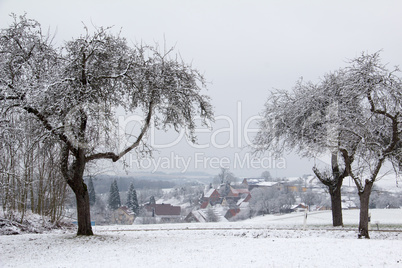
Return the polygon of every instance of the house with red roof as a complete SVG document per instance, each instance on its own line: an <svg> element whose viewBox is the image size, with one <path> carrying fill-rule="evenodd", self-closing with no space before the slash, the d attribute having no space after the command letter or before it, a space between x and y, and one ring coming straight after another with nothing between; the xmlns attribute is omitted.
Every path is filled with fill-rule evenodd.
<svg viewBox="0 0 402 268"><path fill-rule="evenodd" d="M201 223L207 222L207 215L205 210L201 209L200 210L196 210L191 212L186 216L185 221L188 222L203 222Z"/></svg>
<svg viewBox="0 0 402 268"><path fill-rule="evenodd" d="M240 208L232 208L234 209L230 209L226 212L225 217L225 218L229 220L230 219L237 215L240 211Z"/></svg>
<svg viewBox="0 0 402 268"><path fill-rule="evenodd" d="M217 190L212 188L213 189L210 189L204 194L203 199L205 201L215 203L219 202L221 197L218 191Z"/></svg>
<svg viewBox="0 0 402 268"><path fill-rule="evenodd" d="M160 218L161 221L166 222L175 221L181 219L181 207L179 206L172 206L171 204L167 204L161 203L163 204L148 204L144 206L144 207L147 212L148 216Z"/></svg>
<svg viewBox="0 0 402 268"><path fill-rule="evenodd" d="M247 202L251 199L251 195L249 190L247 189L242 188L238 189L233 189L235 188L230 187L230 191L226 198L228 199L232 199L236 201L236 202L239 200L244 198L243 202Z"/></svg>

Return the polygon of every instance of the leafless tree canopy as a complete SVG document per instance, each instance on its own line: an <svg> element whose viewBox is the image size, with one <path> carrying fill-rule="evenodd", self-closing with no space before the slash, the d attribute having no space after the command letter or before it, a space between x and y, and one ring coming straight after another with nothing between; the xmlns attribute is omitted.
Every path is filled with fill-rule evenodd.
<svg viewBox="0 0 402 268"><path fill-rule="evenodd" d="M139 45L130 46L125 39L108 28L98 27L92 32L86 28L85 34L66 42L60 48L54 45L50 36L42 32L39 23L22 16L18 18L14 15L14 22L9 28L1 30L0 43L0 107L2 112L1 123L5 122L10 114L21 114L21 124L34 120L43 134L50 135L62 143L60 170L64 178L75 193L77 198L81 196L86 200L87 190L82 180L87 162L99 159L108 159L116 162L133 149L141 153L148 153L152 150L144 141L151 123L161 129L178 129L184 127L191 140L195 141L194 131L198 115L206 124L213 116L209 97L201 93L205 87L205 79L198 71L173 54L173 49L161 52L157 46ZM121 109L130 114L141 114L143 118L142 125L127 143L122 143L117 134L116 109ZM81 214L88 214L86 207Z"/></svg>
<svg viewBox="0 0 402 268"><path fill-rule="evenodd" d="M362 207L367 204L367 210L360 218L367 222L368 206L368 201L372 185L378 178L380 170L385 161L390 161L398 171L400 167L401 151L401 136L402 122L401 118L402 102L402 85L398 67L390 70L380 62L379 52L372 54L363 54L359 57L351 61L349 66L332 73L325 75L320 83L316 84L299 80L291 93L285 90L278 90L272 93L267 102L264 111L264 119L260 124L260 130L255 139L255 150L258 154L269 150L281 155L287 150L296 150L300 155L310 157L325 154L332 155L332 161L330 170L319 170L315 166L314 171L323 183L335 190L342 185L341 180L346 176L351 176L354 180L359 191ZM368 237L367 232L362 235Z"/></svg>

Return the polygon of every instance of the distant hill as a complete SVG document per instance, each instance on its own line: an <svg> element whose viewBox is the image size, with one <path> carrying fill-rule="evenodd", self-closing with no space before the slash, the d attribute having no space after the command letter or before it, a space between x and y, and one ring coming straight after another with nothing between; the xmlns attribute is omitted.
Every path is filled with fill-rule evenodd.
<svg viewBox="0 0 402 268"><path fill-rule="evenodd" d="M120 193L121 192L127 191L131 183L133 182L136 189L163 189L172 188L184 185L191 185L206 184L210 183L212 179L209 175L205 173L189 174L176 173L172 174L160 173L138 173L134 175L111 175L103 174L92 177L95 190L96 194L109 193L111 183L116 179Z"/></svg>

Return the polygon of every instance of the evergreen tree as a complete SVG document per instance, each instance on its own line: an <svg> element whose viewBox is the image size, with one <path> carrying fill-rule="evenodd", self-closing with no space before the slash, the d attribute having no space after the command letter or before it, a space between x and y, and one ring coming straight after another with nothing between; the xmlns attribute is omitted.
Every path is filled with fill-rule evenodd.
<svg viewBox="0 0 402 268"><path fill-rule="evenodd" d="M132 195L134 187L133 183L131 183L127 193L127 197L126 206L131 209L132 207Z"/></svg>
<svg viewBox="0 0 402 268"><path fill-rule="evenodd" d="M132 182L129 188L127 196L127 200L126 204L128 208L130 208L137 216L139 212L139 207L137 195L135 188L133 183Z"/></svg>
<svg viewBox="0 0 402 268"><path fill-rule="evenodd" d="M111 184L108 203L110 209L114 210L120 207L121 205L120 196L118 187L117 182L115 179L112 184Z"/></svg>
<svg viewBox="0 0 402 268"><path fill-rule="evenodd" d="M132 199L133 205L132 210L135 214L136 215L140 214L139 213L140 208L139 205L136 191L135 189L133 190Z"/></svg>
<svg viewBox="0 0 402 268"><path fill-rule="evenodd" d="M91 177L90 176L88 183L88 187L89 201L91 206L95 204L96 200L96 196L94 187L93 182Z"/></svg>
<svg viewBox="0 0 402 268"><path fill-rule="evenodd" d="M155 198L156 197L152 196L150 198L149 204L156 204Z"/></svg>

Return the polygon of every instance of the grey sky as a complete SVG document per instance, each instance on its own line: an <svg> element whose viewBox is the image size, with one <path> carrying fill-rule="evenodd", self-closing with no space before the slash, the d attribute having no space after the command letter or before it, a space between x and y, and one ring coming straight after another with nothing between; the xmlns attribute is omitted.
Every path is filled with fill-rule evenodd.
<svg viewBox="0 0 402 268"><path fill-rule="evenodd" d="M229 126L225 116L233 120L235 142L233 147L198 149L181 144L175 147L161 150L156 156L170 157L172 152L176 155L195 158L194 153L201 153L206 157L226 157L233 159L236 154L244 154L249 149L239 147L239 134L248 118L258 114L262 109L271 89L278 88L290 89L301 75L305 80L317 81L325 73L346 65L346 61L359 55L362 51L371 53L382 49L382 61L393 66L402 64L402 36L400 32L402 24L402 2L397 0L375 1L366 0L356 1L268 1L234 1L205 0L201 1L180 0L172 1L127 1L123 0L105 1L70 0L62 1L0 0L0 27L4 28L11 23L10 13L22 14L26 11L29 17L38 20L46 30L49 26L51 32L57 31L56 41L68 40L83 33L82 21L87 25L106 26L114 25L117 32L122 27L122 35L134 42L159 43L162 47L165 39L168 47L174 45L186 62L190 62L205 75L210 84L208 94L212 97L216 115L221 116L214 127L215 136L225 143L229 135L223 129ZM289 154L286 158L286 168L270 172L279 176L294 176L311 172L312 163ZM240 167L235 168L229 165L234 173L239 176L258 176L262 170L252 170ZM209 139L211 134L200 134L200 141ZM207 171L213 174L220 171L208 166ZM193 163L189 170L204 170L201 166L195 168ZM242 123L238 125L240 113ZM245 139L241 137L243 147Z"/></svg>

